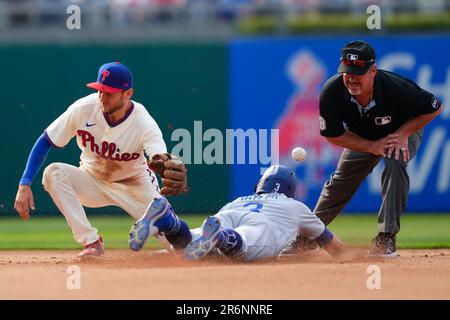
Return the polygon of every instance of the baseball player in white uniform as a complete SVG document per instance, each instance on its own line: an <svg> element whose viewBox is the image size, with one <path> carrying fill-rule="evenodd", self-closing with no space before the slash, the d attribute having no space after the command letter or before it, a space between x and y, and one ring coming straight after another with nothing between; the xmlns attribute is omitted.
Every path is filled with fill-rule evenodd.
<svg viewBox="0 0 450 320"><path fill-rule="evenodd" d="M63 163L53 163L45 168L42 181L45 189L51 196L55 204L65 217L76 241L86 248L78 256L101 256L104 252L103 240L88 220L83 206L90 207L102 207L112 205L120 207L137 220L143 216L149 203L156 197L164 197L160 194L180 194L187 189L186 169L181 161L174 162L169 155L159 127L143 105L131 99L133 92L133 82L130 70L120 62L106 63L99 69L97 81L86 85L98 91L76 101L46 129L34 146L30 154L25 171L20 182L15 203L15 208L23 219L29 219L29 208L34 209L34 202L31 187L31 182L43 163L51 147L63 148L75 136L81 152L79 167ZM163 178L163 187L160 191L156 176L148 167L147 158L160 160L166 170L158 172ZM178 224L171 233L182 239L190 231L185 223ZM190 241L189 233L186 242Z"/></svg>
<svg viewBox="0 0 450 320"><path fill-rule="evenodd" d="M287 167L279 165L268 168L256 186L255 194L238 198L225 206L215 215L207 218L202 227L191 230L193 241L186 246L184 253L184 257L189 260L197 260L203 258L214 249L218 249L221 253L229 256L241 258L245 261L251 261L276 257L293 242L299 234L310 240L314 240L329 253L333 256L343 256L343 246L340 240L328 230L318 217L314 215L308 207L302 203L293 199L297 182L295 173ZM163 198L153 200L143 220L152 221L144 225L132 227L141 231L152 229L151 233L164 232L164 228L153 229L153 225L158 223L158 219L166 219L167 200Z"/></svg>

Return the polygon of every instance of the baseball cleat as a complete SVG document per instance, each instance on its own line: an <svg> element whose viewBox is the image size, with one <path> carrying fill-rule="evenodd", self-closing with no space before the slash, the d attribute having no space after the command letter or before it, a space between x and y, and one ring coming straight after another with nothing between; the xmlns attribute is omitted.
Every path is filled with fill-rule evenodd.
<svg viewBox="0 0 450 320"><path fill-rule="evenodd" d="M147 208L145 213L142 218L136 221L130 231L129 245L132 250L137 251L142 249L149 236L158 234L158 228L154 226L155 222L162 217L167 213L169 213L168 208L169 208L168 201L163 197L161 198L155 198L150 204Z"/></svg>
<svg viewBox="0 0 450 320"><path fill-rule="evenodd" d="M392 258L397 257L396 242L396 235L391 233L380 233L372 240L372 246L368 254L369 257Z"/></svg>
<svg viewBox="0 0 450 320"><path fill-rule="evenodd" d="M84 250L77 255L81 258L86 257L96 257L100 256L104 254L104 244L101 236L99 239L93 243L84 246Z"/></svg>
<svg viewBox="0 0 450 320"><path fill-rule="evenodd" d="M188 260L199 260L203 258L210 252L215 248L218 241L218 235L221 228L220 220L216 217L210 215L205 221L202 228L202 235L198 238L189 243L185 249L184 258Z"/></svg>

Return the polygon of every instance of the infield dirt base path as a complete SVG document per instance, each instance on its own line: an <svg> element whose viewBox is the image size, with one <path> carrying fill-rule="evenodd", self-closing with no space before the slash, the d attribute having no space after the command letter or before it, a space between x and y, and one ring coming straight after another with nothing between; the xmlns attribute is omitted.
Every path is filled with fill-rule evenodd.
<svg viewBox="0 0 450 320"><path fill-rule="evenodd" d="M420 250L400 250L400 257L393 259L367 259L363 249L352 249L349 261L338 263L321 251L301 253L268 261L253 263L241 263L222 258L215 258L204 261L185 262L180 255L164 254L147 250L137 253L127 250L109 250L104 257L81 261L76 258L77 251L0 251L0 299L152 299L175 300L201 299L206 300L256 299L261 300L298 299L450 299L450 249ZM67 282L74 284L72 274L67 273L68 267L76 265L80 268L80 289L68 289ZM373 270L368 266L379 266L381 288L369 290L367 284L369 277L373 280Z"/></svg>

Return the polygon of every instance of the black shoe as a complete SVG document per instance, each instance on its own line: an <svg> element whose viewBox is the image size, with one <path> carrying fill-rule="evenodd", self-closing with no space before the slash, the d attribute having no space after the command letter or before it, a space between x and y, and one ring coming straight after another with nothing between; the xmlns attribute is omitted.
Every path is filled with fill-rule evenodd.
<svg viewBox="0 0 450 320"><path fill-rule="evenodd" d="M393 258L397 256L396 243L396 234L392 233L380 233L372 240L372 247L369 251L369 257L374 257Z"/></svg>

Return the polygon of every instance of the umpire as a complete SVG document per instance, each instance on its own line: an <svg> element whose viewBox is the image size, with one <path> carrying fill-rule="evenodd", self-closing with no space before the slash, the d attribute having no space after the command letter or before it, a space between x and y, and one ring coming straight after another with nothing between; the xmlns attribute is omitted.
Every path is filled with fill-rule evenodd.
<svg viewBox="0 0 450 320"><path fill-rule="evenodd" d="M327 226L334 219L351 199L363 181L383 157L385 167L381 178L382 196L382 203L378 213L378 234L373 240L369 255L373 256L392 257L397 256L396 243L396 235L400 229L400 217L405 208L410 185L409 178L406 168L408 163L415 155L422 141L423 128L442 111L441 102L432 94L422 89L415 83L394 73L377 69L374 49L365 41L352 41L343 48L338 73L326 82L320 96L320 132L329 142L344 148L335 172L324 186L314 212Z"/></svg>

